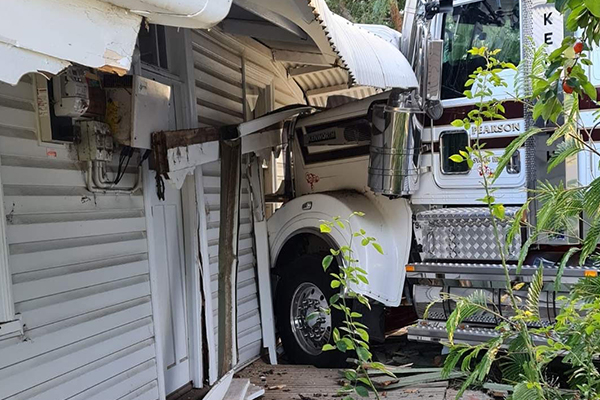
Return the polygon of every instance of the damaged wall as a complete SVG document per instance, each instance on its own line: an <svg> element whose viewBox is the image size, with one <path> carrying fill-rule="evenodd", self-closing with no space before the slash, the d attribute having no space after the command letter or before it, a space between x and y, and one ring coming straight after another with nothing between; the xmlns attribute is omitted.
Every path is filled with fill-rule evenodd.
<svg viewBox="0 0 600 400"><path fill-rule="evenodd" d="M192 31L192 43L194 62L196 109L199 126L218 126L241 123L244 119L244 110L249 114L248 106L244 106L244 80L247 88L257 88L271 110L290 104L304 103L302 93L293 80L289 79L283 66L272 61L270 50L250 38L231 36L213 28L210 32ZM259 309L255 251L252 234L253 228L247 179L243 170L241 201L239 259L237 285L237 327L238 361L241 366L260 354L262 346L262 334ZM217 299L218 281L218 247L220 200L220 162L215 162L201 166L203 177L203 194L200 207L205 210L205 227L201 228L201 240L206 240L205 246L208 250L208 257L203 258L203 263L209 265L211 279L210 284L214 334L214 355L219 354L216 350L218 329L217 323L218 315ZM211 382L216 378L215 372L211 371Z"/></svg>
<svg viewBox="0 0 600 400"><path fill-rule="evenodd" d="M134 48L142 20L142 16L131 13L125 9L97 0L5 0L2 4L4 12L0 13L0 59L5 61L0 66L0 81L16 84L22 75L29 72L37 71L56 74L72 62L122 74L128 71L130 67Z"/></svg>
<svg viewBox="0 0 600 400"><path fill-rule="evenodd" d="M15 307L24 324L24 336L0 340L0 399L107 400L158 399L157 379L143 197L139 191L136 195L93 195L85 189L84 175L66 146L38 144L33 90L30 76L15 87L0 83L0 172L3 185L9 247L9 264L12 275ZM133 185L135 168L126 174L122 185Z"/></svg>

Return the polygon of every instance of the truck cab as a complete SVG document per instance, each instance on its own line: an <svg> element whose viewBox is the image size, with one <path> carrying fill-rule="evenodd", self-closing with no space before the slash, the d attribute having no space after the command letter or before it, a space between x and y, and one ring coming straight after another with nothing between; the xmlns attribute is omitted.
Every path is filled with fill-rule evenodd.
<svg viewBox="0 0 600 400"><path fill-rule="evenodd" d="M451 121L465 118L477 100L468 98L463 94L469 75L484 62L466 51L474 47L500 48L499 59L517 65L530 58L531 36L535 40L541 32L532 33L532 27L549 12L545 3L533 5L517 0L455 0L453 4L442 1L409 0L406 5L401 50L413 67L420 86L416 88L398 88L297 119L287 130L286 171L285 184L288 200L268 221L271 258L276 285L275 313L278 332L291 361L325 366L339 362L339 354L321 352L322 345L328 342L337 316L322 314L314 324L304 321L307 315L324 307L336 290L330 288L328 273L323 272L320 261L331 249L347 245L351 240L343 229L324 234L318 231L319 221L360 211L366 216L354 220L356 230L362 229L379 240L384 250L384 256L371 249L357 249L359 265L368 272L369 284L358 284L355 290L371 299L374 311L365 316L374 338L385 336L383 310L411 302L419 319L409 330L409 338L422 341L446 340L445 320L455 307L451 299L437 303L424 320L425 307L445 293L466 295L475 290L485 290L499 310L503 310L504 277L487 207L479 201L485 194L481 182L483 174L491 174L508 145L532 124L521 102L514 100L523 84L512 69L501 73L509 87L495 89L490 99L504 100L506 120L486 120L479 129L456 129ZM506 208L508 221L529 198L527 190L539 179L560 180L570 172L560 168L551 176L546 173L547 156L552 151L542 139L518 150L495 183L495 196ZM510 244L508 258L516 281L528 282L541 261L545 267L544 278L548 283L554 280L560 245L568 244L560 238L539 241L527 259L527 264L517 277L515 266L528 231L524 228ZM496 322L492 315L474 315L455 337L455 341L476 342L490 339ZM472 144L478 137L493 154L489 166L452 163L449 157ZM545 323L550 323L557 311L556 292L547 291L541 305ZM567 267L563 280L565 289L585 274L586 268ZM502 236L507 234L508 222L500 223ZM552 26L562 26L562 19Z"/></svg>

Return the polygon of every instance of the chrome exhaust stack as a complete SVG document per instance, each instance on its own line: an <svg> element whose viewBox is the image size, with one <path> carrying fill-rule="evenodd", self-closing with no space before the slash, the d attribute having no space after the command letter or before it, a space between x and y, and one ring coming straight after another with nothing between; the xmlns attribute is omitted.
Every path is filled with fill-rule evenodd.
<svg viewBox="0 0 600 400"><path fill-rule="evenodd" d="M438 15L452 11L452 0L408 0L401 50L411 64L418 80L420 87L409 89L392 89L386 105L374 105L372 111L372 132L368 178L368 186L374 193L394 197L410 196L419 189L421 137L421 125L417 124L416 114L426 114L432 120L439 119L443 113L441 102L441 80L443 49L443 41L431 37L431 20Z"/></svg>
<svg viewBox="0 0 600 400"><path fill-rule="evenodd" d="M419 179L419 161L421 141L421 132L415 127L414 116L415 112L419 112L419 108L415 106L414 91L395 89L391 92L387 105L380 104L373 106L372 115L372 134L370 150L368 186L374 193L381 194L391 197L398 197L411 195L418 189Z"/></svg>

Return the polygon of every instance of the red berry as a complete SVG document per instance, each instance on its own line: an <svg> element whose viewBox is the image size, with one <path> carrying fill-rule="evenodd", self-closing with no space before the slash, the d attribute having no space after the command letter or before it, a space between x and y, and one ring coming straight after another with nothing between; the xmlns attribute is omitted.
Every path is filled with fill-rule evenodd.
<svg viewBox="0 0 600 400"><path fill-rule="evenodd" d="M579 54L583 52L584 48L584 46L582 42L577 42L574 46L574 50L576 54Z"/></svg>
<svg viewBox="0 0 600 400"><path fill-rule="evenodd" d="M564 80L563 83L563 89L565 93L569 94L573 93L574 89L574 88L570 86L566 80Z"/></svg>

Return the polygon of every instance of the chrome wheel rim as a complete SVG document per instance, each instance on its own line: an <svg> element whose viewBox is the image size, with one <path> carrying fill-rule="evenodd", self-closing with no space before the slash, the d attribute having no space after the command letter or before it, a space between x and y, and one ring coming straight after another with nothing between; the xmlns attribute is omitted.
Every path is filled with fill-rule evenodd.
<svg viewBox="0 0 600 400"><path fill-rule="evenodd" d="M322 346L328 342L331 335L331 316L321 311L328 308L328 304L324 294L314 283L306 282L298 286L292 297L290 312L290 322L293 334L297 342L305 353L313 355L319 355L322 351ZM314 312L319 312L316 317L309 319L306 318Z"/></svg>

